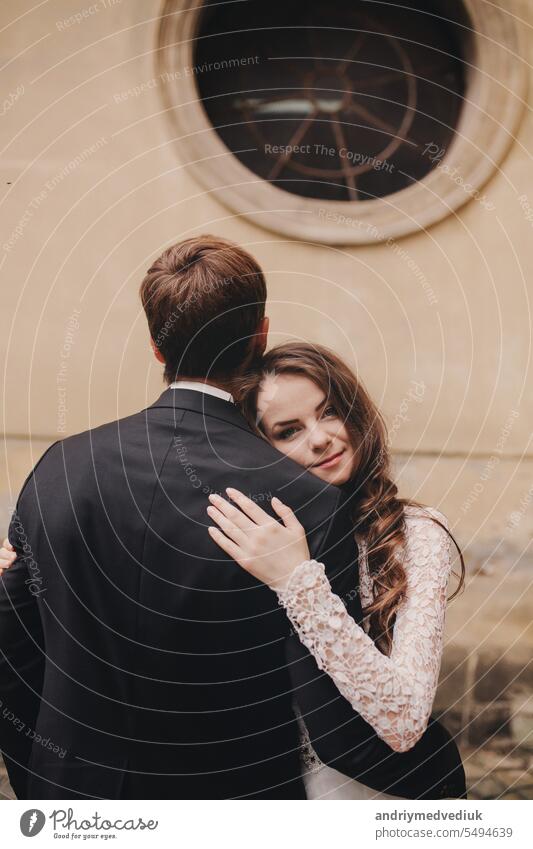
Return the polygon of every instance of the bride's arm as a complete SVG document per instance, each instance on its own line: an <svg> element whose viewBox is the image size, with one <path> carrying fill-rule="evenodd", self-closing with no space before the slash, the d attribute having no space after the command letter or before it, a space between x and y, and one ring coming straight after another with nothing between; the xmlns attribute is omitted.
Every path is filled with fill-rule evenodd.
<svg viewBox="0 0 533 849"><path fill-rule="evenodd" d="M384 656L364 631L348 614L340 598L332 592L323 564L310 560L304 530L290 509L277 500L272 499L272 506L284 524L278 523L240 492L228 488L227 493L240 509L216 495L211 495L208 514L219 526L208 528L212 538L245 569L275 590L303 644L313 655L318 665L332 679L339 691L394 751L404 752L413 747L423 734L429 718L437 684L442 650L447 585L452 563L452 542L445 530L422 513L406 517L406 546L404 565L407 577L406 598L397 612L391 657Z"/></svg>
<svg viewBox="0 0 533 849"><path fill-rule="evenodd" d="M343 603L332 591L323 564L307 560L293 571L286 586L276 591L301 641L314 656L318 666L330 676L340 692L393 750L402 753L413 747L423 734L430 716L438 680L442 651L447 585L452 563L452 542L446 531L425 515L407 517L406 546L404 565L408 582L406 598L397 612L391 655L387 658L378 650L371 639L347 612Z"/></svg>

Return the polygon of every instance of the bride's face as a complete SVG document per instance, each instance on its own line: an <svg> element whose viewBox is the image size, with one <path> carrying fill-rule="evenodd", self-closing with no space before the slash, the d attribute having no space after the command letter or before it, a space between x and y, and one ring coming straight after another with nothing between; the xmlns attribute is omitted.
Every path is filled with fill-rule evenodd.
<svg viewBox="0 0 533 849"><path fill-rule="evenodd" d="M311 380L303 376L292 374L268 375L263 381L258 396L258 416L268 440L279 450L323 480L335 485L342 485L352 477L355 467L355 453L351 445L347 430L323 391Z"/></svg>

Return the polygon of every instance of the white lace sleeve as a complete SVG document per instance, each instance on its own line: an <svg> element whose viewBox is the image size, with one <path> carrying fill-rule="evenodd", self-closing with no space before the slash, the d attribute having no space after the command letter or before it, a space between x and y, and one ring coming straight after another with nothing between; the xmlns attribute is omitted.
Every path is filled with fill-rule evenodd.
<svg viewBox="0 0 533 849"><path fill-rule="evenodd" d="M438 680L442 652L447 586L452 564L453 544L448 534L425 514L406 512L406 545L404 562L407 578L406 596L397 613L390 657L385 656L377 649L372 640L347 612L342 600L333 593L322 564L312 560L300 564L293 573L286 588L278 591L278 596L302 642L314 656L319 667L331 677L340 692L393 750L400 752L409 750L423 734L430 716ZM433 515L446 525L446 519L437 511L432 511Z"/></svg>

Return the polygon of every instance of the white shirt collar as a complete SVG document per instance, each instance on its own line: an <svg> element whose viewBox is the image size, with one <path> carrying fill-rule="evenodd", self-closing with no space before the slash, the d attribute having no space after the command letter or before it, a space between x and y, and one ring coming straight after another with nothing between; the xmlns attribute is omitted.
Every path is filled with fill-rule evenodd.
<svg viewBox="0 0 533 849"><path fill-rule="evenodd" d="M184 380L178 380L169 385L169 389L177 389L181 388L194 390L206 393L222 399L231 403L234 403L234 399L231 393L206 383L200 381Z"/></svg>

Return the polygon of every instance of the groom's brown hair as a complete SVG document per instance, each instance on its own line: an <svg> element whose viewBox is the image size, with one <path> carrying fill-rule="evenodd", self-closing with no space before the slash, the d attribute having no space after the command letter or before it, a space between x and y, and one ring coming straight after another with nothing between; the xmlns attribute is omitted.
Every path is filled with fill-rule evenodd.
<svg viewBox="0 0 533 849"><path fill-rule="evenodd" d="M165 360L164 378L171 383L177 377L197 377L228 378L238 373L246 362L250 349L250 341L265 313L266 283L260 266L250 254L236 244L214 236L202 235L185 240L170 247L151 265L140 287L141 300L146 314L152 339Z"/></svg>

